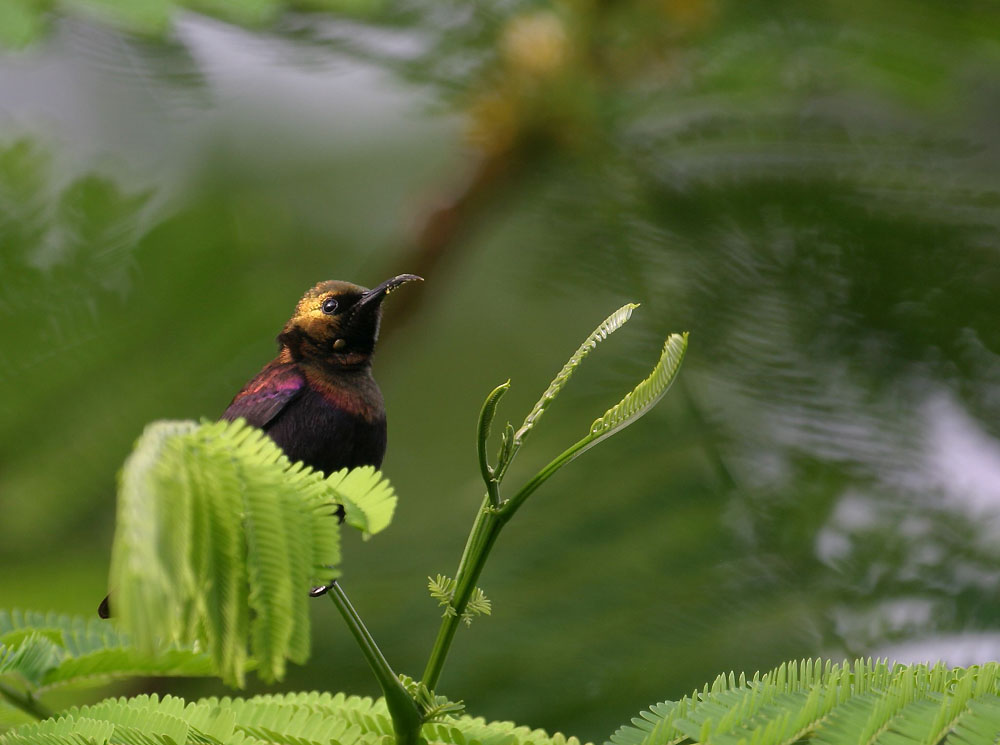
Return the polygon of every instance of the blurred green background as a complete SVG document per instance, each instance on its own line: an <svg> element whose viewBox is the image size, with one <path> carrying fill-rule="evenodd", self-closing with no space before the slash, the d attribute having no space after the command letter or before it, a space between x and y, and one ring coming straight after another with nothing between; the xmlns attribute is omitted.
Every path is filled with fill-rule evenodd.
<svg viewBox="0 0 1000 745"><path fill-rule="evenodd" d="M504 1L383 0L212 2L65 0L0 0L0 477L0 606L92 614L103 594L113 525L115 473L145 423L153 419L215 417L275 350L274 338L304 289L330 277L371 285L403 270L427 279L390 299L374 370L386 396L391 437L384 469L402 497L392 529L369 543L349 542L343 583L397 670L419 675L433 640L440 612L425 590L427 575L453 572L481 495L473 435L482 396L509 376L513 385L498 415L518 423L576 345L610 312L630 299L643 304L628 326L599 348L548 412L506 481L511 487L560 451L649 371L668 332L690 330L692 343L679 382L652 414L575 463L537 493L504 534L482 580L495 614L461 630L440 687L475 713L599 740L650 702L681 696L725 670L758 670L798 656L874 655L969 664L1000 656L1000 14L994 2L740 2L720 0ZM280 686L376 694L376 686L331 604L316 603L314 659ZM111 690L217 693L214 681L138 681Z"/></svg>

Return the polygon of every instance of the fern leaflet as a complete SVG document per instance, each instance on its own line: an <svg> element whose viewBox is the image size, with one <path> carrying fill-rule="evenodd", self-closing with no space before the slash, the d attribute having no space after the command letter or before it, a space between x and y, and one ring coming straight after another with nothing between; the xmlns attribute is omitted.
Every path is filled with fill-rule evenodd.
<svg viewBox="0 0 1000 745"><path fill-rule="evenodd" d="M428 589L431 595L440 605L445 607L444 616L453 616L457 613L453 605L454 595L457 584L455 579L439 574L434 578L428 577ZM480 588L476 587L473 592L462 614L462 619L467 625L471 625L473 617L479 615L491 615L492 607L491 602Z"/></svg>
<svg viewBox="0 0 1000 745"><path fill-rule="evenodd" d="M86 743L142 745L254 745L272 743L303 745L392 745L393 731L384 700L315 692L235 698L207 698L190 704L177 697L149 695L107 700L94 705L69 709L56 719L25 725L0 735L0 745L82 745ZM578 740L501 722L490 722L467 716L450 716L446 720L423 725L422 739L447 745L580 745ZM427 702L435 716L456 715L459 706L428 694Z"/></svg>
<svg viewBox="0 0 1000 745"><path fill-rule="evenodd" d="M112 558L113 609L123 628L131 632L139 650L152 651L166 642L201 643L224 680L240 686L251 663L266 681L282 678L287 660L303 662L309 655L308 588L335 579L340 556L337 506L343 504L350 523L370 535L389 524L396 500L393 490L374 468L361 468L325 476L300 464L292 464L269 437L242 421L213 423L161 422L148 426L122 470L120 481L118 521Z"/></svg>
<svg viewBox="0 0 1000 745"><path fill-rule="evenodd" d="M797 663L787 663L764 675L751 679L720 676L713 684L678 701L655 705L614 733L607 745L666 745L670 743L716 743L720 745L775 745L799 742L836 745L912 745L942 743L946 745L985 745L995 743L1000 729L1000 664L993 662L964 669L922 665L906 666L859 660L853 665L807 660Z"/></svg>
<svg viewBox="0 0 1000 745"><path fill-rule="evenodd" d="M384 479L378 471L369 465L351 470L343 469L329 476L326 483L345 509L345 521L350 525L360 530L366 538L385 529L391 521L398 500L388 480Z"/></svg>
<svg viewBox="0 0 1000 745"><path fill-rule="evenodd" d="M526 417L520 428L515 432L514 443L520 445L528 433L541 417L547 407L554 399L586 356L602 341L628 321L638 304L628 303L617 310L601 323L584 341L576 351L564 365Z"/></svg>
<svg viewBox="0 0 1000 745"><path fill-rule="evenodd" d="M617 310L608 317L586 338L553 379L541 397L532 408L519 428L511 433L505 430L496 471L496 480L500 479L526 437L587 355L602 341L628 321L638 304L628 303ZM507 429L512 430L509 424Z"/></svg>
<svg viewBox="0 0 1000 745"><path fill-rule="evenodd" d="M659 359L652 372L619 402L593 423L580 453L635 421L644 414L660 400L673 382L678 372L686 351L688 335L686 331L682 334L671 334L666 341Z"/></svg>
<svg viewBox="0 0 1000 745"><path fill-rule="evenodd" d="M132 646L129 637L109 624L98 619L47 613L0 610L0 676L12 676L35 696L60 687L102 684L112 679L130 676L206 676L212 674L213 668L207 656L187 648L173 647L154 653L143 652Z"/></svg>

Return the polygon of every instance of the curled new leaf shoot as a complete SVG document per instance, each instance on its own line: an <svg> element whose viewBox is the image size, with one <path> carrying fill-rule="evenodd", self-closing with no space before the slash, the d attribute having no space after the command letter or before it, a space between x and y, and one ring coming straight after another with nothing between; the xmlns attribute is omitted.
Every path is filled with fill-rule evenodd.
<svg viewBox="0 0 1000 745"><path fill-rule="evenodd" d="M586 356L602 341L628 321L634 309L640 306L635 303L628 303L617 310L602 322L584 341L564 365L531 410L520 427L516 431L504 458L498 463L495 474L496 481L501 479L507 467L528 434L544 413L549 404L553 401Z"/></svg>
<svg viewBox="0 0 1000 745"><path fill-rule="evenodd" d="M588 437L581 440L582 448L574 452L575 457L604 439L634 422L656 404L664 395L674 380L682 362L687 346L688 332L681 334L673 334L666 340L659 360L650 375L641 382L618 403L592 424Z"/></svg>
<svg viewBox="0 0 1000 745"><path fill-rule="evenodd" d="M676 377L686 352L688 333L672 334L666 341L658 361L652 372L619 402L593 423L587 435L558 456L546 466L503 506L503 513L508 519L532 492L559 469L598 443L632 423L651 409L664 395Z"/></svg>
<svg viewBox="0 0 1000 745"><path fill-rule="evenodd" d="M493 468L489 464L486 449L492 423L501 398L510 387L510 379L498 386L487 396L480 413L477 435L477 444L480 467L482 476L487 486L491 502L495 508L499 505L499 497L496 487Z"/></svg>

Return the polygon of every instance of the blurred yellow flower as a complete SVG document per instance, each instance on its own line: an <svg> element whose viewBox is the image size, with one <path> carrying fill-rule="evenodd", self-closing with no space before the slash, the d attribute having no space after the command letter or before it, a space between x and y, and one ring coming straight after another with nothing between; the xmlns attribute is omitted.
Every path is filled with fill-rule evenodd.
<svg viewBox="0 0 1000 745"><path fill-rule="evenodd" d="M508 23L503 33L500 46L504 59L513 72L542 77L548 76L559 70L565 64L568 54L568 40L563 23L557 15L547 11L517 16Z"/></svg>

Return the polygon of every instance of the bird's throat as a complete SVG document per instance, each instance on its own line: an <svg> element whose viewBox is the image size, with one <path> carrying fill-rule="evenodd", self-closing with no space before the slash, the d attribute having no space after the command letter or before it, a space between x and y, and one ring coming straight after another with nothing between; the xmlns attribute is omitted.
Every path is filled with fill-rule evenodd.
<svg viewBox="0 0 1000 745"><path fill-rule="evenodd" d="M370 368L348 371L340 371L334 375L328 368L301 363L298 365L305 375L309 387L317 393L328 403L334 407L370 422L374 422L384 418L381 393L370 372Z"/></svg>
<svg viewBox="0 0 1000 745"><path fill-rule="evenodd" d="M313 367L332 377L336 377L342 373L363 373L367 371L371 362L371 353L346 351L336 352L329 350L319 352L320 346L315 340L311 340L311 346L300 344L294 351L289 344L283 342L278 357L279 361L285 363L295 363L303 367Z"/></svg>

